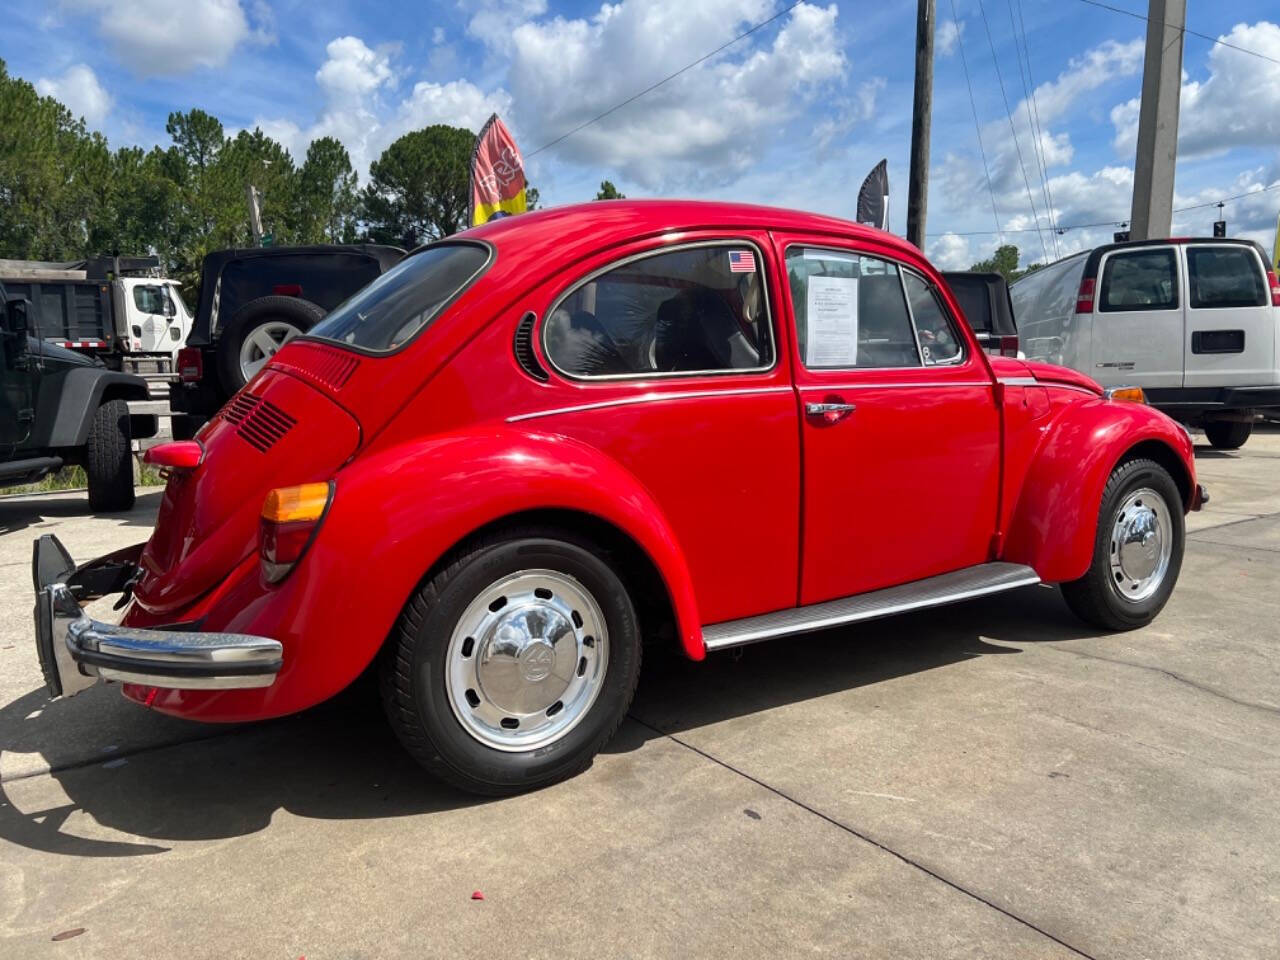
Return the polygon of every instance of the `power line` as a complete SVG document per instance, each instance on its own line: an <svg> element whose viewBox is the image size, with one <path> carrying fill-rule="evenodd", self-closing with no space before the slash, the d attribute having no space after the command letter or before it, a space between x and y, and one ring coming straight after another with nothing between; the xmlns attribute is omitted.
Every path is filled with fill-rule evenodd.
<svg viewBox="0 0 1280 960"><path fill-rule="evenodd" d="M1026 77L1024 81L1025 103L1027 107L1029 124L1033 130L1040 169L1048 219L1051 225L1056 258L1061 256L1057 238L1058 234L1054 211L1042 130L1039 119L1035 96L1035 83L1032 73L1030 52L1025 29L1021 0L1018 0L1018 22L1021 26L1021 46L1026 62ZM1016 50L1019 36L1018 27L1014 22L1013 9L1013 0L1008 0L1011 22ZM1019 62L1021 74L1021 59Z"/></svg>
<svg viewBox="0 0 1280 960"><path fill-rule="evenodd" d="M534 156L562 142L569 137L639 99L656 89L702 63L787 14L805 0L795 0L776 14L752 26L747 30L708 53L624 100L569 130L556 138L530 152L523 154L527 158Z"/></svg>
<svg viewBox="0 0 1280 960"><path fill-rule="evenodd" d="M1280 189L1280 181L1269 186L1239 194L1173 209L1172 213L1181 213L1215 206ZM1059 225L1056 229L1062 232L1074 230L1120 225L1128 222L1127 218L1118 218L1113 220L1066 225ZM996 231L978 231L945 231L927 234L930 236L940 236L947 234L958 236L992 236ZM1005 228L999 233L1021 233L1040 232L1035 228L1023 228L1013 229Z"/></svg>
<svg viewBox="0 0 1280 960"><path fill-rule="evenodd" d="M1280 64L1280 59L1275 58L1259 52L1245 48L1213 36L1189 29L1183 25L1169 24L1158 20L1153 22L1159 26L1167 26L1184 34L1189 34L1211 42L1273 63ZM1138 13L1095 0L1080 0L1080 2L1121 14L1147 22L1152 22L1148 17Z"/></svg>
<svg viewBox="0 0 1280 960"><path fill-rule="evenodd" d="M1017 134L999 66L989 25L985 12L983 0L978 0L979 6L992 55L994 65L1010 125L1017 155L1034 221L1039 232L1042 249L1047 260L1048 252L1043 234L1039 229L1039 216L1036 210L1034 199L1032 195Z"/></svg>
<svg viewBox="0 0 1280 960"><path fill-rule="evenodd" d="M955 0L950 0L958 47L971 106L977 139L983 164L984 172L992 206L993 216L997 234L1001 233L996 201L982 139L975 101L963 45L963 38L955 7Z"/></svg>

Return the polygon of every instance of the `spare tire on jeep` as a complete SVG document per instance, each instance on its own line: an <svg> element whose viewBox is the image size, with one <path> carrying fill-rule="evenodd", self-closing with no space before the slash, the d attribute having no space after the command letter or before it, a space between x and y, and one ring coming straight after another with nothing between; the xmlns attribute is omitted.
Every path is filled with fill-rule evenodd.
<svg viewBox="0 0 1280 960"><path fill-rule="evenodd" d="M218 341L217 356L221 381L229 393L233 393L245 385L285 343L314 326L325 314L325 310L313 302L289 296L269 295L251 301L236 311L224 329Z"/></svg>

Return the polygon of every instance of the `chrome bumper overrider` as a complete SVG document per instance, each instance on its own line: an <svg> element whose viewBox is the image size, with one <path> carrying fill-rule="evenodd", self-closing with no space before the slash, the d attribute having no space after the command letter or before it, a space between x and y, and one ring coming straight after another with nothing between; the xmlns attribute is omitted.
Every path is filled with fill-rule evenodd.
<svg viewBox="0 0 1280 960"><path fill-rule="evenodd" d="M277 640L249 635L198 631L178 626L166 629L144 629L103 623L86 616L80 602L131 589L142 545L106 556L77 569L57 538L46 534L34 543L33 576L36 592L36 646L49 693L52 697L73 695L101 681L124 681L171 689L216 689L265 687L272 684L281 667L282 647Z"/></svg>

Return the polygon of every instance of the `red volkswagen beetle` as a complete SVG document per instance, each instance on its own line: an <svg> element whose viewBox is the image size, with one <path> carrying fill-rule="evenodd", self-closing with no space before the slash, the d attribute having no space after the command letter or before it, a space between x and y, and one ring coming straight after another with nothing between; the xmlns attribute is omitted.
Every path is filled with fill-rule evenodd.
<svg viewBox="0 0 1280 960"><path fill-rule="evenodd" d="M468 790L496 794L545 785L583 769L620 724L636 686L643 641L676 643L689 658L769 638L798 645L810 631L1034 584L1059 582L1069 607L1092 624L1117 631L1150 623L1169 598L1183 561L1185 512L1200 507L1189 436L1169 418L1067 369L984 355L941 277L914 247L888 234L832 218L758 207L690 202L619 202L560 208L495 222L420 249L287 346L190 441L156 448L151 457L171 473L151 540L78 568L52 536L36 542L37 646L52 695L70 695L98 681L122 681L125 696L159 711L205 721L245 721L296 712L335 695L377 660L389 720L408 750L431 771ZM120 626L90 620L80 604L119 590L130 600Z"/></svg>

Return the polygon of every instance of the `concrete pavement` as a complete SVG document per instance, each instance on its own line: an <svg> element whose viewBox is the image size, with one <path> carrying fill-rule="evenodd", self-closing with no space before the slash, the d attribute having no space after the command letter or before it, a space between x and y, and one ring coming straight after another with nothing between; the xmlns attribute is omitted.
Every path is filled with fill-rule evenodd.
<svg viewBox="0 0 1280 960"><path fill-rule="evenodd" d="M651 657L630 720L587 774L536 795L481 803L436 784L406 759L372 703L355 694L298 718L226 730L155 716L102 687L67 702L45 702L30 636L30 538L55 529L80 560L146 537L159 494L148 490L126 518L89 518L81 493L0 501L0 956L270 957L523 956L1207 957L1275 957L1280 918L1280 651L1280 433L1257 434L1239 454L1198 448L1198 465L1213 502L1189 524L1193 531L1179 585L1165 613L1145 631L1102 636L1076 622L1050 587L717 656L702 665Z"/></svg>

